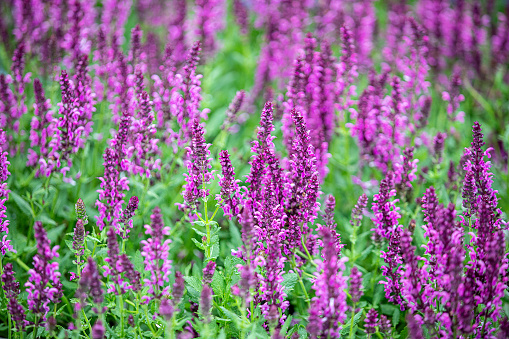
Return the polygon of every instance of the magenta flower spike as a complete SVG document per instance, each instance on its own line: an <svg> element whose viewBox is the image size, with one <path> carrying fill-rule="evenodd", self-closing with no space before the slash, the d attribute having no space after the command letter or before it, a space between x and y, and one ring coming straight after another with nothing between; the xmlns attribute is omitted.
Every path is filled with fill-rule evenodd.
<svg viewBox="0 0 509 339"><path fill-rule="evenodd" d="M144 285L149 286L148 295L143 297L143 301L149 301L153 299L159 299L162 297L168 297L169 293L169 278L171 271L171 261L169 258L169 248L171 240L164 237L169 235L170 231L169 227L164 226L160 207L155 207L151 216L151 225L145 225L146 233L151 238L141 241L142 247L142 255L144 258L145 270L150 273L149 278L144 279ZM179 279L176 278L176 284Z"/></svg>
<svg viewBox="0 0 509 339"><path fill-rule="evenodd" d="M7 236L9 232L9 225L10 221L7 219L5 202L9 199L9 194L10 190L7 188L7 184L6 182L10 174L8 167L10 163L7 158L8 153L2 150L1 146L0 147L0 252L3 256L8 252L15 252L9 240L7 240ZM6 146L7 146L4 130L0 129L0 145Z"/></svg>
<svg viewBox="0 0 509 339"><path fill-rule="evenodd" d="M27 300L29 310L36 315L40 317L42 321L45 321L47 314L50 310L49 306L50 302L58 304L62 296L62 284L60 280L59 264L54 259L59 257L58 250L58 246L51 247L50 241L44 228L41 222L37 221L34 225L34 233L37 243L37 253L33 259L34 268L28 271L29 277L26 286L28 294Z"/></svg>

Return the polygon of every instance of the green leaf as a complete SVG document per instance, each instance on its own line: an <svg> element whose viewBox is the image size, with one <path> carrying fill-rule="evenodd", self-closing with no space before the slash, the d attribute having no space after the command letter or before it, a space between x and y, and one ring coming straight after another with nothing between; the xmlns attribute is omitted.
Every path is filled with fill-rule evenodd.
<svg viewBox="0 0 509 339"><path fill-rule="evenodd" d="M242 323L240 316L229 310L224 307L221 306L220 308L224 313L227 318L231 320L236 327L239 331Z"/></svg>
<svg viewBox="0 0 509 339"><path fill-rule="evenodd" d="M193 276L185 276L184 279L186 283L186 286L188 294L191 300L195 302L199 302L202 289L202 285L199 279Z"/></svg>
<svg viewBox="0 0 509 339"><path fill-rule="evenodd" d="M285 289L285 291L287 294L291 291L292 291L294 287L298 280L298 275L295 273L285 273L287 274L283 274L283 281L282 285Z"/></svg>
<svg viewBox="0 0 509 339"><path fill-rule="evenodd" d="M192 223L198 226L205 227L205 223L203 221L199 220Z"/></svg>
<svg viewBox="0 0 509 339"><path fill-rule="evenodd" d="M211 288L212 287L215 294L221 296L219 297L224 298L225 288L225 283L224 278L222 273L216 270L213 277L211 284Z"/></svg>
<svg viewBox="0 0 509 339"><path fill-rule="evenodd" d="M23 198L13 191L9 192L9 194L11 198L13 198L16 204L24 214L28 216L29 215L33 217L35 220L35 216L29 203L23 199Z"/></svg>
<svg viewBox="0 0 509 339"><path fill-rule="evenodd" d="M370 245L363 251L357 259L358 261L362 261L366 259L367 256L371 253L374 246L372 245Z"/></svg>
<svg viewBox="0 0 509 339"><path fill-rule="evenodd" d="M205 250L205 245L194 238L191 238L192 240L199 249L204 250Z"/></svg>
<svg viewBox="0 0 509 339"><path fill-rule="evenodd" d="M288 329L291 324L293 317L290 315L289 315L282 326L280 331L280 335L284 337Z"/></svg>
<svg viewBox="0 0 509 339"><path fill-rule="evenodd" d="M193 227L192 229L199 235L203 237L203 236L207 236L205 235L207 234L201 231L196 228Z"/></svg>
<svg viewBox="0 0 509 339"><path fill-rule="evenodd" d="M350 318L346 321L345 322L341 334L342 337L350 332L351 321L351 317L348 317ZM354 328L357 324L361 316L362 316L363 311L362 309L354 315L353 322L353 326ZM353 332L354 334L356 333L354 332Z"/></svg>
<svg viewBox="0 0 509 339"><path fill-rule="evenodd" d="M140 251L138 249L133 256L132 259L133 264L136 270L142 274L143 276L145 271L143 260L143 258Z"/></svg>
<svg viewBox="0 0 509 339"><path fill-rule="evenodd" d="M201 293L202 289L202 284L199 279L193 276L185 276L184 279L186 283L186 285L192 288Z"/></svg>
<svg viewBox="0 0 509 339"><path fill-rule="evenodd" d="M394 327L395 327L399 324L400 318L400 309L396 307L396 309L394 311L392 321Z"/></svg>
<svg viewBox="0 0 509 339"><path fill-rule="evenodd" d="M304 338L304 339L308 337L308 333L305 327L301 325L298 330L299 338Z"/></svg>

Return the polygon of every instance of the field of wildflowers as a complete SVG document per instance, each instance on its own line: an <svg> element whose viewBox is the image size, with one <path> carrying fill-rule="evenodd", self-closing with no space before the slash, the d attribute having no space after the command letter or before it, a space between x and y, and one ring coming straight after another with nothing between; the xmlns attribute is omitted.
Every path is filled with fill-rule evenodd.
<svg viewBox="0 0 509 339"><path fill-rule="evenodd" d="M0 10L0 338L18 338L243 338L509 338L509 174L509 5L508 1L450 0L381 1L358 0L2 0Z"/></svg>

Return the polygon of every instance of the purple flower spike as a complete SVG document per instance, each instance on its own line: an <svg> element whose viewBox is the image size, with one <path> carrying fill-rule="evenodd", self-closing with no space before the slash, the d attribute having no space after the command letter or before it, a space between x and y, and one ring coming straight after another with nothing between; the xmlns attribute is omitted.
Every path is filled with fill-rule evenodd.
<svg viewBox="0 0 509 339"><path fill-rule="evenodd" d="M238 184L241 181L235 179L235 173L229 157L228 151L224 150L220 152L220 161L222 169L222 176L220 176L219 185L221 188L221 192L216 196L216 200L222 202L221 205L225 215L232 219L233 216L239 216L241 206L240 203L241 197L240 188Z"/></svg>
<svg viewBox="0 0 509 339"><path fill-rule="evenodd" d="M76 298L80 299L80 306L82 309L85 305L85 302L88 297L90 297L96 305L98 310L101 310L100 305L104 299L104 291L102 290L101 277L98 271L97 266L93 258L89 257L84 267L80 278L78 282L79 287L76 292Z"/></svg>
<svg viewBox="0 0 509 339"><path fill-rule="evenodd" d="M100 189L98 190L99 198L96 202L99 212L97 223L100 230L101 230L106 226L112 225L120 234L122 231L119 225L119 221L121 217L124 194L129 188L129 183L126 177L120 177L118 166L119 158L114 149L110 148L106 148L103 155L104 161L104 176L98 179L101 181Z"/></svg>
<svg viewBox="0 0 509 339"><path fill-rule="evenodd" d="M50 262L59 256L58 251L58 245L52 248L46 232L41 222L37 221L34 225L34 235L37 242L37 253L33 259L34 268L28 271L29 276L28 281L25 285L27 289L28 295L27 299L29 310L43 319L44 321L49 310L49 302L59 304L62 293L62 285L60 281L60 274L58 270L59 266L58 262Z"/></svg>
<svg viewBox="0 0 509 339"><path fill-rule="evenodd" d="M340 336L341 324L346 318L347 307L345 290L347 287L346 280L342 275L344 268L344 259L340 260L337 256L333 234L328 228L321 228L320 233L324 247L322 251L323 260L318 265L316 276L313 282L313 288L317 294L312 301L310 315L313 315L313 322L310 321L311 329L307 330L314 331L316 337L338 338ZM318 317L322 320L317 321Z"/></svg>
<svg viewBox="0 0 509 339"><path fill-rule="evenodd" d="M142 255L144 258L145 270L150 273L150 277L144 280L145 286L149 286L148 294L143 297L144 302L155 298L158 299L162 296L168 296L168 291L169 287L164 285L169 283L169 279L171 267L171 261L169 258L169 247L171 240L164 237L170 234L170 228L164 226L160 207L155 207L151 216L151 225L145 225L146 230L146 234L151 236L149 239L141 241L142 249ZM176 277L176 284L179 279Z"/></svg>
<svg viewBox="0 0 509 339"><path fill-rule="evenodd" d="M50 138L53 136L55 127L52 116L50 100L46 99L44 91L40 81L37 77L34 81L34 92L35 96L34 111L34 116L31 121L30 140L31 141L28 159L27 166L38 166L41 160L46 162L50 152ZM46 175L39 166L35 176ZM34 147L39 147L38 152Z"/></svg>
<svg viewBox="0 0 509 339"><path fill-rule="evenodd" d="M5 264L3 273L1 279L5 296L8 300L7 305L7 310L10 315L12 320L16 323L16 327L19 331L23 331L27 323L25 319L25 311L22 305L18 302L18 297L20 293L19 284L15 279L12 263Z"/></svg>
<svg viewBox="0 0 509 339"><path fill-rule="evenodd" d="M362 283L362 274L355 265L351 270L350 277L350 292L352 303L356 303L359 302L360 298L363 294L362 289L361 291Z"/></svg>
<svg viewBox="0 0 509 339"><path fill-rule="evenodd" d="M206 266L203 270L203 281L202 279L203 284L211 284L213 278L214 272L215 274L216 263L212 261L209 261Z"/></svg>
<svg viewBox="0 0 509 339"><path fill-rule="evenodd" d="M246 97L245 91L238 91L226 112L226 117L221 129L231 132L237 131L238 127L235 130L234 125L241 119L238 115L241 110L243 104L244 104Z"/></svg>
<svg viewBox="0 0 509 339"><path fill-rule="evenodd" d="M104 339L105 337L105 329L103 324L101 320L99 319L98 319L92 328L92 334L91 332L92 339Z"/></svg>
<svg viewBox="0 0 509 339"><path fill-rule="evenodd" d="M7 240L7 235L9 232L9 220L6 219L6 209L5 202L8 200L10 191L7 188L7 184L6 182L10 174L7 167L11 164L7 159L8 152L1 150L1 145L6 145L5 132L0 128L0 252L3 256L8 252L15 252L9 240ZM6 233L3 236L2 233Z"/></svg>
<svg viewBox="0 0 509 339"><path fill-rule="evenodd" d="M210 183L214 177L213 172L210 171L211 167L211 161L209 147L211 145L206 143L204 136L205 131L199 120L195 119L192 126L192 135L191 144L188 149L190 159L187 163L188 174L186 174L186 182L183 194L186 205L182 207L185 207L195 211L199 202L198 199L207 197L209 194L209 190L204 187L204 185Z"/></svg>
<svg viewBox="0 0 509 339"><path fill-rule="evenodd" d="M361 225L363 215L365 211L364 211L367 205L368 199L367 195L366 194L362 194L359 198L353 210L352 211L352 217L350 221L350 224L354 227L360 227Z"/></svg>
<svg viewBox="0 0 509 339"><path fill-rule="evenodd" d="M81 256L85 253L84 252L85 232L83 220L79 218L74 229L73 242L73 250L75 251L75 255L77 256Z"/></svg>
<svg viewBox="0 0 509 339"><path fill-rule="evenodd" d="M139 200L137 196L132 196L134 197L131 197L127 206L122 212L122 215L119 221L119 222L124 224L124 228L122 233L119 234L125 239L127 239L131 229L133 228L133 221L132 219L134 216L139 204Z"/></svg>
<svg viewBox="0 0 509 339"><path fill-rule="evenodd" d="M212 288L208 285L204 285L201 293L200 306L200 312L203 318L205 323L208 323L212 320L210 319L211 315L212 301L213 293Z"/></svg>
<svg viewBox="0 0 509 339"><path fill-rule="evenodd" d="M372 334L376 332L376 328L378 325L378 312L374 309L370 309L367 313L364 322L364 326L367 334Z"/></svg>

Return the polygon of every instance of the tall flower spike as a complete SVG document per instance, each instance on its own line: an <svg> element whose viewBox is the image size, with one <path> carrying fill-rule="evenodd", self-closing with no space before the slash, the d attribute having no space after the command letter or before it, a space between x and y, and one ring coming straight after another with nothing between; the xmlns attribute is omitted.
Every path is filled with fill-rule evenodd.
<svg viewBox="0 0 509 339"><path fill-rule="evenodd" d="M151 225L145 225L145 233L151 237L149 239L141 241L142 249L141 253L144 258L145 270L150 273L149 278L144 279L144 284L149 287L147 294L143 296L143 301L148 301L155 298L158 299L162 296L168 296L168 292L169 286L164 287L169 283L169 279L171 267L171 261L169 258L169 251L170 239L165 239L170 233L170 228L164 226L160 207L155 207L151 216ZM176 276L176 285L178 280Z"/></svg>
<svg viewBox="0 0 509 339"><path fill-rule="evenodd" d="M353 210L352 211L350 223L353 227L360 227L361 225L362 219L366 205L367 207L368 198L366 194L362 194L359 198Z"/></svg>
<svg viewBox="0 0 509 339"><path fill-rule="evenodd" d="M206 265L206 266L203 270L203 284L211 284L216 267L216 263L213 261L209 261Z"/></svg>
<svg viewBox="0 0 509 339"><path fill-rule="evenodd" d="M10 240L7 240L7 235L9 232L9 220L7 220L6 209L5 202L8 200L10 191L7 188L7 184L6 182L10 174L8 167L10 163L7 159L7 152L1 149L2 145L7 145L6 143L5 132L0 128L0 252L3 256L8 252L15 251L10 243Z"/></svg>
<svg viewBox="0 0 509 339"><path fill-rule="evenodd" d="M200 312L203 318L205 323L209 323L211 320L211 315L212 301L213 293L212 288L208 285L204 285L201 293L200 306Z"/></svg>
<svg viewBox="0 0 509 339"><path fill-rule="evenodd" d="M102 288L101 278L96 264L92 257L89 257L84 267L80 278L78 282L78 288L76 291L76 296L80 301L80 306L82 309L85 305L85 300L89 297L92 299L98 311L100 312L101 308L100 306L104 299L104 292Z"/></svg>
<svg viewBox="0 0 509 339"><path fill-rule="evenodd" d="M335 240L331 231L327 228L321 228L320 234L324 247L322 251L323 261L319 262L313 285L316 295L312 300L310 314L313 314L316 320L317 315L322 321L313 321L312 326L318 327L318 331L314 330L316 337L338 338L340 336L341 324L346 318L347 307L346 300L346 294L344 291L347 287L346 280L342 275L344 268L344 259L338 259L335 248Z"/></svg>
<svg viewBox="0 0 509 339"><path fill-rule="evenodd" d="M60 274L58 270L59 266L58 262L52 262L52 260L58 257L58 246L51 247L50 241L44 228L40 221L36 221L34 225L34 235L37 242L37 253L33 259L34 268L28 271L29 277L26 285L28 294L27 301L29 309L44 321L49 310L49 303L52 302L58 304L62 295L62 285L60 281Z"/></svg>
<svg viewBox="0 0 509 339"><path fill-rule="evenodd" d="M326 205L324 213L322 217L325 223L325 227L329 228L332 234L333 239L335 239L335 247L339 258L341 255L341 249L345 246L341 242L341 236L336 230L337 226L334 217L334 211L336 203L335 198L331 195L329 195L326 200L325 205ZM320 233L320 229L324 226L319 225L317 229Z"/></svg>
<svg viewBox="0 0 509 339"><path fill-rule="evenodd" d="M127 177L121 177L118 168L118 156L114 149L110 148L106 148L103 155L104 161L104 175L98 179L101 181L100 188L98 191L99 195L96 205L99 211L99 215L97 220L97 224L100 230L109 225L113 226L120 233L122 231L119 226L119 219L121 218L123 199L125 195L124 192L129 189Z"/></svg>
<svg viewBox="0 0 509 339"><path fill-rule="evenodd" d="M56 127L55 134L49 145L52 149L48 158L56 160L48 160L48 169L45 173L50 173L60 168L60 172L65 176L72 166L72 155L77 152L80 144L80 138L83 131L83 127L78 125L78 121L80 114L78 107L78 100L75 96L74 87L70 81L66 71L62 69L60 77L62 100L59 104L59 116L54 118Z"/></svg>
<svg viewBox="0 0 509 339"><path fill-rule="evenodd" d="M73 242L73 250L75 251L75 255L77 256L81 256L85 253L84 252L85 232L83 220L79 218L74 229Z"/></svg>
<svg viewBox="0 0 509 339"><path fill-rule="evenodd" d="M38 166L36 176L43 175L47 176L47 174L43 172L43 166L39 166L41 161L44 165L46 163L50 152L50 138L53 136L55 127L51 110L50 100L46 99L43 87L39 79L37 77L34 81L34 93L35 97L34 110L34 116L31 121L30 142L31 140L27 164L27 166ZM39 147L39 149L34 149L34 147Z"/></svg>
<svg viewBox="0 0 509 339"><path fill-rule="evenodd" d="M18 302L18 297L20 293L19 284L15 279L12 263L7 263L4 267L3 273L1 277L2 285L6 298L8 299L7 304L7 312L10 314L11 318L15 323L18 331L23 331L26 325L25 315L25 311L22 305Z"/></svg>
<svg viewBox="0 0 509 339"><path fill-rule="evenodd" d="M364 326L367 334L372 334L376 332L376 328L378 325L378 312L373 308L367 312L366 317L364 321Z"/></svg>
<svg viewBox="0 0 509 339"><path fill-rule="evenodd" d="M196 209L200 198L206 198L209 194L209 190L204 186L212 181L214 177L211 171L211 161L209 147L211 145L206 143L204 136L205 131L198 119L194 119L192 127L192 135L191 144L188 148L190 160L187 161L187 165L188 173L186 174L186 182L183 194L186 205L182 207L192 208L190 209L192 210Z"/></svg>
<svg viewBox="0 0 509 339"><path fill-rule="evenodd" d="M131 197L126 208L122 211L122 215L119 221L120 223L124 224L123 232L119 235L121 235L123 239L127 239L131 229L133 228L133 221L132 219L134 216L139 204L139 200L137 196L132 196L134 197Z"/></svg>
<svg viewBox="0 0 509 339"><path fill-rule="evenodd" d="M237 92L234 98L228 108L226 112L226 117L221 129L226 130L230 132L234 132L233 126L239 119L238 115L244 103L246 96L246 92L242 90Z"/></svg>
<svg viewBox="0 0 509 339"><path fill-rule="evenodd" d="M219 185L221 188L220 194L216 195L216 200L219 201L223 209L225 215L231 219L234 216L239 216L241 205L241 195L240 188L238 184L239 180L235 180L235 172L230 160L229 154L227 150L221 150L219 159L222 169L222 176L220 176Z"/></svg>
<svg viewBox="0 0 509 339"><path fill-rule="evenodd" d="M82 220L84 225L87 225L88 223L88 216L86 212L86 208L84 203L82 199L80 198L79 197L75 205L75 208L77 219L81 219Z"/></svg>
<svg viewBox="0 0 509 339"><path fill-rule="evenodd" d="M355 266L351 269L350 278L350 290L351 300L354 304L358 302L359 302L360 298L363 294L363 293L361 289L362 285L362 273L358 270L357 266Z"/></svg>

